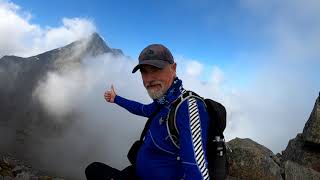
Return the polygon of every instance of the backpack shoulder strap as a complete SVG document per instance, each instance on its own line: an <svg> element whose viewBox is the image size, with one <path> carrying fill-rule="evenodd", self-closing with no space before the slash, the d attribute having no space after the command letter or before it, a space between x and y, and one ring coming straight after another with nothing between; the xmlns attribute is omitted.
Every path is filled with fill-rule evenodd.
<svg viewBox="0 0 320 180"><path fill-rule="evenodd" d="M172 103L172 107L169 113L169 115L167 121L167 130L170 138L174 145L178 148L179 148L179 131L177 127L176 120L177 113L179 108L184 101L192 97L194 97L204 101L202 97L195 93L191 91L185 91Z"/></svg>
<svg viewBox="0 0 320 180"><path fill-rule="evenodd" d="M160 111L161 107L157 107L156 109L151 115L147 121L142 132L140 136L140 141L144 141L143 140L146 134L147 130L148 130L152 120L158 113Z"/></svg>
<svg viewBox="0 0 320 180"><path fill-rule="evenodd" d="M152 120L160 110L161 108L162 107L157 107L153 113L151 115L147 121L142 132L140 136L140 140L136 141L131 147L128 152L127 157L130 162L134 167L136 163L136 161L137 155L139 150L141 146L145 136L148 130Z"/></svg>

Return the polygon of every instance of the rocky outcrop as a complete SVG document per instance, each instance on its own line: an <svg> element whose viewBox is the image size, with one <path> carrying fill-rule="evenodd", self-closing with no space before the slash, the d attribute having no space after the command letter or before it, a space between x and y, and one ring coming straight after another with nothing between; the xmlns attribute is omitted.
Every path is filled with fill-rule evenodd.
<svg viewBox="0 0 320 180"><path fill-rule="evenodd" d="M229 172L230 178L236 178L249 180L252 179L266 180L273 179L296 180L305 179L307 180L320 179L320 146L319 142L320 138L320 93L312 112L304 128L303 133L299 133L294 139L290 140L286 149L280 154L274 155L271 150L249 139L243 139L237 138L232 140L227 143L231 150L227 151L228 156Z"/></svg>
<svg viewBox="0 0 320 180"><path fill-rule="evenodd" d="M309 146L311 145L305 143L303 139L303 135L298 133L297 137L289 141L287 148L282 152L282 157L281 157L283 162L289 160L297 163L306 167L309 167L314 169L315 170L320 172L320 149L316 148L313 147L315 146Z"/></svg>
<svg viewBox="0 0 320 180"><path fill-rule="evenodd" d="M282 152L282 157L281 157L283 162L289 160L297 163L303 166L308 167L320 172L320 143L319 145L320 139L320 104L319 100L320 98L320 94L317 99L312 112L305 126L302 134L298 134L297 137L289 141L287 148Z"/></svg>
<svg viewBox="0 0 320 180"><path fill-rule="evenodd" d="M63 180L62 178L58 178L50 176L44 175L45 174L34 170L29 166L22 162L10 156L6 155L7 156L0 156L0 179L3 180L1 179L7 180L5 179L12 180Z"/></svg>
<svg viewBox="0 0 320 180"><path fill-rule="evenodd" d="M229 175L235 177L242 179L256 179L281 180L282 178L281 173L281 169L276 156L272 152L272 151L261 145L255 142L250 139L243 139L237 138L228 142L228 146L231 148L232 152L230 150L228 153Z"/></svg>
<svg viewBox="0 0 320 180"><path fill-rule="evenodd" d="M319 180L320 178L320 173L310 168L307 168L300 165L291 161L287 161L283 163L284 173L284 179L289 180L310 180Z"/></svg>
<svg viewBox="0 0 320 180"><path fill-rule="evenodd" d="M319 96L317 99L312 112L307 122L304 127L302 136L304 141L310 144L319 145L320 145L320 93Z"/></svg>

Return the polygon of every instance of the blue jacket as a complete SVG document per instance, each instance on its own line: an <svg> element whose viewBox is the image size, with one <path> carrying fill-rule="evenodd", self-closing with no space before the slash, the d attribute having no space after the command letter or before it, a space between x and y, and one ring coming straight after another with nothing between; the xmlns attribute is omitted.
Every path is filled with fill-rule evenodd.
<svg viewBox="0 0 320 180"><path fill-rule="evenodd" d="M168 113L170 112L171 104L174 100L178 98L184 90L181 87L179 91L169 91L170 87L167 93L168 98L164 100L165 103L155 100L150 104L146 105L126 99L118 95L115 98L115 103L126 109L131 113L149 118L154 111L159 108L161 109L152 120L149 129L146 134L144 142L139 151L136 162L136 172L141 180L176 180L180 179L191 180L196 180L209 179L206 156L206 149L208 122L209 124L208 115L204 104L200 99L190 98L183 102L177 112L176 121L179 132L179 138L180 148L176 148L169 137L166 121Z"/></svg>

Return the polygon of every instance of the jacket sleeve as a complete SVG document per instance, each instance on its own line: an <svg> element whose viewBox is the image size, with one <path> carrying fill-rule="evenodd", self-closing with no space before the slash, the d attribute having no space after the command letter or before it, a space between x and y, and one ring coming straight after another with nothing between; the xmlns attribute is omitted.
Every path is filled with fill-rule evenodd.
<svg viewBox="0 0 320 180"><path fill-rule="evenodd" d="M178 110L176 117L177 128L179 132L180 152L180 159L183 167L184 173L183 179L188 180L195 180L193 179L202 180L209 180L209 175L208 166L206 158L207 131L208 127L209 119L204 103L200 100L193 98L189 98L183 102Z"/></svg>
<svg viewBox="0 0 320 180"><path fill-rule="evenodd" d="M114 101L116 104L124 108L130 112L136 115L143 116L149 118L153 112L156 108L156 103L154 102L150 104L146 105L143 104L135 101L129 100L118 95L116 95Z"/></svg>

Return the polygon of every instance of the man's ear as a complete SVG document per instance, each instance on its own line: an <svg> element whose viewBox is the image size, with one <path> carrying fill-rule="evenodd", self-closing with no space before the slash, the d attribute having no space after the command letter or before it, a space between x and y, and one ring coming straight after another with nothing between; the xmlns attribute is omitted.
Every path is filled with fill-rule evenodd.
<svg viewBox="0 0 320 180"><path fill-rule="evenodd" d="M173 65L172 63L172 67L171 65L173 71L176 72L176 68L177 64L175 62Z"/></svg>

